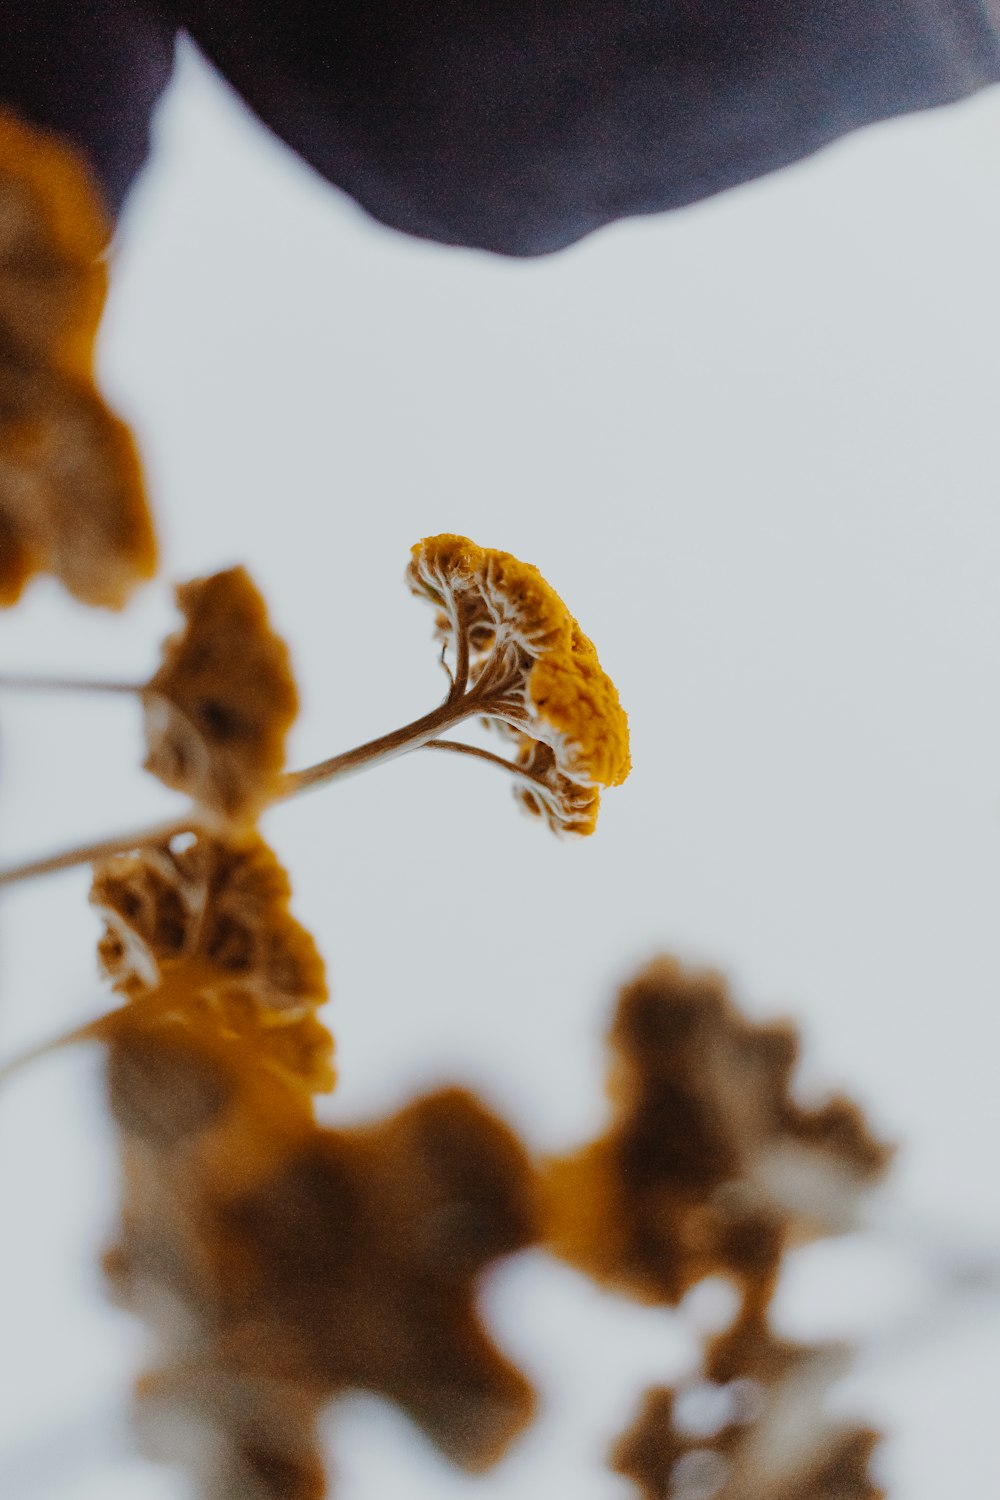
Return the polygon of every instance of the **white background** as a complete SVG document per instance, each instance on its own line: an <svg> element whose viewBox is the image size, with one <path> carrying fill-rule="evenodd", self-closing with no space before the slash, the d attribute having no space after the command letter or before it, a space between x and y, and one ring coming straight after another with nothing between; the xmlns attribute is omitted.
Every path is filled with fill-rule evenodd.
<svg viewBox="0 0 1000 1500"><path fill-rule="evenodd" d="M122 223L100 356L106 390L139 433L163 536L164 575L122 618L89 614L43 582L0 625L2 667L147 677L172 618L169 583L240 561L250 566L293 650L304 703L290 761L302 765L417 716L441 695L429 613L400 582L411 542L450 529L538 564L594 639L631 715L635 773L605 800L595 838L564 845L518 814L502 777L480 764L423 753L269 813L264 829L293 873L297 913L316 933L329 965L342 1082L323 1111L337 1122L369 1117L446 1078L475 1085L540 1148L563 1149L602 1128L603 1035L616 986L657 949L724 970L751 1015L794 1014L804 1027L803 1094L846 1086L902 1147L880 1239L801 1254L777 1300L780 1325L804 1336L860 1333L879 1346L909 1327L934 1289L917 1267L930 1238L1000 1256L997 1174L1000 957L1000 447L1000 94L863 133L776 177L676 215L617 226L550 260L518 264L414 242L375 225L272 141L190 53L159 117L157 154ZM190 1493L182 1476L130 1456L123 1414L144 1335L104 1301L95 1261L115 1219L115 1159L100 1107L99 1059L85 1050L46 1059L1 1096L0 1491L11 1500L174 1500ZM600 1465L643 1385L688 1367L711 1297L676 1315L634 1309L535 1255L505 1268L486 1293L497 1336L540 1384L547 1416L495 1474L474 1483L445 1469L402 1418L361 1397L338 1408L327 1433L343 1500L468 1496L626 1500L632 1490ZM141 773L138 713L128 700L0 701L2 862L168 814L176 802ZM898 1500L995 1492L1000 1302L981 1298L965 1321L861 1367L842 1401L890 1430L880 1469ZM6 893L0 911L0 1040L4 1057L103 1008L83 872Z"/></svg>

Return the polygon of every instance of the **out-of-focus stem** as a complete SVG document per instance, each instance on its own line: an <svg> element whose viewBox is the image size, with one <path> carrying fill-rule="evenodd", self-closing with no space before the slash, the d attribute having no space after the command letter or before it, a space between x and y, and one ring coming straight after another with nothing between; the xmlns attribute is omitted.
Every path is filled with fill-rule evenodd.
<svg viewBox="0 0 1000 1500"><path fill-rule="evenodd" d="M91 679L50 678L43 676L0 673L0 690L44 692L78 692L92 694L123 694L142 695L145 684Z"/></svg>
<svg viewBox="0 0 1000 1500"><path fill-rule="evenodd" d="M0 870L0 887L9 885L38 876L90 863L115 854L128 852L136 848L168 844L174 837L197 831L197 821L190 815L111 838L84 845L52 855Z"/></svg>

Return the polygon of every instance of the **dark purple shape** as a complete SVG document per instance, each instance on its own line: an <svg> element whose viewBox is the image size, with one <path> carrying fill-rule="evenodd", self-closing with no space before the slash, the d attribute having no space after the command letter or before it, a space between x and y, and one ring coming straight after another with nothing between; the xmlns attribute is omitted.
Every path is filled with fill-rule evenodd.
<svg viewBox="0 0 1000 1500"><path fill-rule="evenodd" d="M611 220L678 207L773 170L870 121L958 99L1000 78L1000 0L324 0L174 1L175 14L266 123L333 182L389 225L435 240L529 256L559 249Z"/></svg>
<svg viewBox="0 0 1000 1500"><path fill-rule="evenodd" d="M150 120L156 101L171 76L175 26L154 17L145 5L105 0L0 0L0 102L14 108L23 118L70 138L84 151L104 189L108 208L116 215L148 152Z"/></svg>

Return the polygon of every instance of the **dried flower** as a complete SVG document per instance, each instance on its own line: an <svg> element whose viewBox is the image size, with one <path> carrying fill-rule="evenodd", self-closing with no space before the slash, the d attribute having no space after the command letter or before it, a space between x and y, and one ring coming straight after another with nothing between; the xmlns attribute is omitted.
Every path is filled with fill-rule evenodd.
<svg viewBox="0 0 1000 1500"><path fill-rule="evenodd" d="M763 1323L753 1320L717 1340L708 1354L708 1377L679 1388L659 1387L647 1392L636 1420L617 1442L611 1456L612 1469L635 1482L645 1500L803 1500L883 1500L883 1493L869 1477L869 1462L880 1435L873 1430L833 1423L825 1408L830 1388L849 1366L849 1351L839 1346L808 1348L778 1340ZM711 1420L690 1421L692 1407Z"/></svg>
<svg viewBox="0 0 1000 1500"><path fill-rule="evenodd" d="M117 990L138 1003L143 1025L156 1027L162 1017L182 1015L189 1025L216 1031L220 1036L250 1040L259 1048L260 1064L303 1083L309 1092L332 1087L332 1040L315 1013L328 997L323 964L312 938L289 913L290 887L287 876L269 848L254 834L230 841L203 835L184 850L153 849L101 861L96 867L90 899L107 927L98 947L102 966ZM107 1017L108 1028L120 1027L125 1011Z"/></svg>
<svg viewBox="0 0 1000 1500"><path fill-rule="evenodd" d="M213 818L238 823L252 823L276 791L284 756L285 738L299 707L287 646L271 629L263 600L245 569L239 567L179 586L176 599L185 617L185 627L165 642L163 663L143 692L148 769L172 788L186 792Z"/></svg>
<svg viewBox="0 0 1000 1500"><path fill-rule="evenodd" d="M87 603L119 608L136 585L154 573L155 545L136 450L129 432L105 407L92 381L94 339L106 292L106 267L102 257L110 232L87 169L69 147L0 109L0 604L14 604L32 574L54 572L74 596Z"/></svg>
<svg viewBox="0 0 1000 1500"><path fill-rule="evenodd" d="M595 648L537 569L503 552L480 548L463 536L443 535L425 539L414 547L407 577L413 591L438 606L437 633L455 661L452 698L468 700L490 723L499 723L516 744L520 801L560 832L584 834L594 831L601 788L623 783L630 770L628 725L613 684L601 668Z"/></svg>
<svg viewBox="0 0 1000 1500"><path fill-rule="evenodd" d="M449 1458L474 1472L492 1463L531 1418L535 1402L526 1381L493 1346L474 1309L475 1286L489 1263L531 1241L534 1233L530 1167L516 1138L471 1096L453 1089L416 1101L388 1120L355 1130L319 1130L300 1096L259 1072L246 1043L223 1049L210 1033L177 1028L165 1037L166 1073L158 1070L151 1103L149 1084L155 1053L137 1063L128 1031L111 1050L111 1105L122 1133L126 1184L121 1241L106 1262L118 1299L151 1319L160 1334L161 1364L140 1386L143 1429L155 1448L157 1431L185 1429L204 1437L193 1460L205 1496L281 1500L323 1494L312 1426L321 1405L350 1388L372 1390L400 1404Z"/></svg>
<svg viewBox="0 0 1000 1500"><path fill-rule="evenodd" d="M728 1000L722 980L715 974L686 975L675 961L662 957L622 992L611 1035L613 1119L605 1135L571 1156L550 1161L544 1169L547 1239L555 1252L600 1280L647 1301L674 1303L704 1275L726 1273L741 1285L748 1307L766 1305L783 1249L790 1239L848 1228L861 1194L880 1178L891 1152L871 1136L857 1107L839 1098L815 1110L803 1110L788 1094L798 1047L790 1024L755 1025L745 1020Z"/></svg>

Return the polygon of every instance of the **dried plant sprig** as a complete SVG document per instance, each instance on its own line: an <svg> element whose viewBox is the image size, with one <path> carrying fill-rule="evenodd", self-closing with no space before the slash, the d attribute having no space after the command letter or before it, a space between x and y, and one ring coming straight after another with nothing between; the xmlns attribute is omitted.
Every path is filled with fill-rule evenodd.
<svg viewBox="0 0 1000 1500"><path fill-rule="evenodd" d="M181 586L177 599L188 618L186 628L166 643L164 664L142 689L149 754L145 764L170 785L191 794L197 805L187 817L0 870L0 886L92 861L96 853L124 852L203 828L252 822L265 807L425 746L470 755L499 766L514 779L519 801L558 833L584 835L594 831L601 788L622 783L630 769L627 720L613 685L601 668L595 650L538 570L506 554L479 548L462 537L441 536L416 544L408 573L412 590L441 606L437 630L456 659L449 692L440 705L411 723L297 772L280 773L285 737L298 703L285 646L269 627L265 607L245 570L235 569ZM513 760L440 737L470 717L497 725L514 748Z"/></svg>
<svg viewBox="0 0 1000 1500"><path fill-rule="evenodd" d="M94 340L106 292L107 268L103 257L111 232L88 169L71 147L0 108L0 606L14 604L34 573L51 572L82 602L116 608L155 570L156 548L136 448L128 429L109 411L93 383Z"/></svg>

